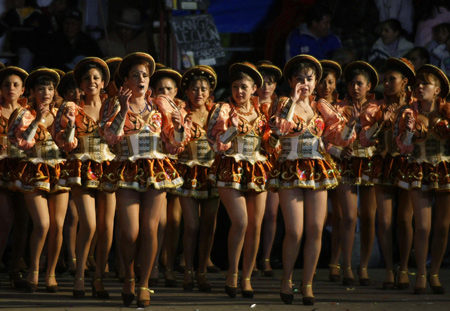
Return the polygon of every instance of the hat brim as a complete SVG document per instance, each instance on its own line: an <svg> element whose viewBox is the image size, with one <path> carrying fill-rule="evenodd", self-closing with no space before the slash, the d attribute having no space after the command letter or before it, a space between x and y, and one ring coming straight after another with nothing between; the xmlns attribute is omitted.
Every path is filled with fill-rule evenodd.
<svg viewBox="0 0 450 311"><path fill-rule="evenodd" d="M429 64L424 64L426 65L423 65L417 70L416 75L425 72L425 73L429 73L435 76L439 79L441 91L440 90L439 96L444 99L449 95L450 89L450 82L448 78L444 72L439 68L433 65Z"/></svg>
<svg viewBox="0 0 450 311"><path fill-rule="evenodd" d="M335 72L336 74L336 80L337 80L341 77L342 73L342 69L340 65L336 62L331 60L321 60L320 62L322 66L323 71L326 69L324 68L329 68Z"/></svg>
<svg viewBox="0 0 450 311"><path fill-rule="evenodd" d="M126 76L127 76L130 69L131 69L130 66L135 63L141 61L146 62L150 65L150 69L149 76L151 77L153 74L155 70L155 62L153 58L153 57L146 53L140 52L135 52L137 53L132 53L123 58L119 66L118 70L120 78L124 81Z"/></svg>
<svg viewBox="0 0 450 311"><path fill-rule="evenodd" d="M48 76L50 77L54 80L56 88L59 84L60 80L60 75L55 70L47 68L41 68L35 70L29 74L25 80L25 87L27 90L31 90L35 85L37 79L41 76Z"/></svg>
<svg viewBox="0 0 450 311"><path fill-rule="evenodd" d="M403 60L399 58L395 58L391 57L393 58L388 58L386 61L386 71L388 71L393 67L397 68L402 71L401 72L408 80L408 85L413 85L415 80L415 74L413 65L411 63L410 65Z"/></svg>
<svg viewBox="0 0 450 311"><path fill-rule="evenodd" d="M317 81L321 80L322 72L323 72L321 64L316 58L310 55L305 54L301 54L295 56L288 60L284 67L283 73L286 80L287 81L291 78L293 65L300 62L307 62L312 64L316 69Z"/></svg>
<svg viewBox="0 0 450 311"><path fill-rule="evenodd" d="M375 89L379 82L378 74L376 70L373 66L366 62L362 61L355 61L350 63L344 68L343 76L344 75L345 82L349 82L351 78L350 77L351 73L354 69L358 69L358 68L366 70L369 73L371 86L371 90Z"/></svg>
<svg viewBox="0 0 450 311"><path fill-rule="evenodd" d="M275 82L276 80L277 82L281 79L282 75L282 72L280 68L274 65L268 64L262 64L256 66L258 70L261 74L261 71L267 71L273 74L275 78Z"/></svg>
<svg viewBox="0 0 450 311"><path fill-rule="evenodd" d="M81 86L82 76L85 74L84 69L88 64L93 64L97 66L102 70L103 74L103 78L105 87L109 82L110 78L110 74L108 66L105 61L97 57L87 57L78 62L74 69L74 78L78 86Z"/></svg>
<svg viewBox="0 0 450 311"><path fill-rule="evenodd" d="M26 71L21 68L14 66L9 66L0 70L0 83L2 83L4 79L8 76L12 75L16 75L20 77L24 83L28 75L28 74Z"/></svg>
<svg viewBox="0 0 450 311"><path fill-rule="evenodd" d="M163 78L169 78L175 81L176 87L180 89L181 81L182 77L180 73L170 68L163 68L155 71L151 77L150 82L150 87L155 88L158 81Z"/></svg>
<svg viewBox="0 0 450 311"><path fill-rule="evenodd" d="M189 87L190 84L193 77L198 76L202 76L206 78L209 82L211 91L214 91L217 85L217 75L213 69L211 67L203 65L199 65L191 68L184 73L181 80L181 87L182 91L186 91Z"/></svg>
<svg viewBox="0 0 450 311"><path fill-rule="evenodd" d="M69 71L62 77L57 87L58 95L59 93L62 97L63 96L69 82L72 80L74 84L76 84L73 71Z"/></svg>
<svg viewBox="0 0 450 311"><path fill-rule="evenodd" d="M250 63L236 63L232 65L231 64L229 71L229 72L232 77L235 73L240 72L242 72L250 76L254 81L255 85L259 88L263 85L263 81L264 81L262 76L254 65Z"/></svg>

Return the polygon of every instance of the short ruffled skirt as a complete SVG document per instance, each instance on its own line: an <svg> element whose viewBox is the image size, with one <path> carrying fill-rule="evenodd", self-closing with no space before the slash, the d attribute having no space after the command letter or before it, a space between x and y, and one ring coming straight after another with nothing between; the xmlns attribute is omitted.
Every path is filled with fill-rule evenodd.
<svg viewBox="0 0 450 311"><path fill-rule="evenodd" d="M150 188L157 189L171 189L179 187L183 184L183 179L178 173L170 159L167 157L163 159L154 159L142 158L135 161L112 161L105 170L101 180L101 189L108 192L113 192L121 188L135 190L139 192L147 192Z"/></svg>
<svg viewBox="0 0 450 311"><path fill-rule="evenodd" d="M17 158L4 158L0 160L0 187L3 188L9 188L11 179L11 174L18 165L23 159Z"/></svg>
<svg viewBox="0 0 450 311"><path fill-rule="evenodd" d="M337 162L336 166L340 176L340 182L352 185L364 185L371 186L374 184L370 181L370 177L372 174L372 165L369 158L354 157L347 158L346 157Z"/></svg>
<svg viewBox="0 0 450 311"><path fill-rule="evenodd" d="M411 162L407 164L405 170L397 175L397 185L402 188L407 190L416 189L424 191L428 191L432 190L439 191L450 191L450 162L443 161L435 165L426 162L421 163Z"/></svg>
<svg viewBox="0 0 450 311"><path fill-rule="evenodd" d="M175 189L171 190L171 193L182 196L191 197L198 199L210 199L208 198L218 197L217 188L212 185L208 180L209 171L209 167L199 165L195 165L191 167L184 164L178 162L176 169L179 175L183 178L184 182L182 186L178 187Z"/></svg>
<svg viewBox="0 0 450 311"><path fill-rule="evenodd" d="M287 160L281 163L277 162L270 173L269 182L269 190L276 191L280 189L305 188L316 190L327 189L332 189L338 185L337 174L331 164L324 160L318 159L298 159L294 160Z"/></svg>
<svg viewBox="0 0 450 311"><path fill-rule="evenodd" d="M100 163L95 161L89 160L82 161L77 159L71 159L73 160L68 160L61 171L59 181L59 185L66 187L76 186L80 186L86 189L98 189L100 185L100 180L105 170L109 163L109 161L105 161Z"/></svg>
<svg viewBox="0 0 450 311"><path fill-rule="evenodd" d="M266 191L267 187L268 176L271 169L271 165L269 161L256 161L254 165L247 161L237 161L232 157L221 155L217 155L210 169L208 180L218 188L230 188L242 191L249 191L253 190L257 192Z"/></svg>
<svg viewBox="0 0 450 311"><path fill-rule="evenodd" d="M10 185L11 189L24 192L32 192L40 190L50 193L62 192L66 192L71 189L68 187L62 186L58 183L61 173L65 168L65 163L56 164L52 166L45 163L34 163L22 160L14 169L11 173Z"/></svg>
<svg viewBox="0 0 450 311"><path fill-rule="evenodd" d="M390 186L394 186L396 183L397 177L405 172L407 164L407 157L399 155L394 157L388 153L384 158L380 155L376 155L371 158L369 165L371 167L370 176L368 176L370 182L377 185Z"/></svg>

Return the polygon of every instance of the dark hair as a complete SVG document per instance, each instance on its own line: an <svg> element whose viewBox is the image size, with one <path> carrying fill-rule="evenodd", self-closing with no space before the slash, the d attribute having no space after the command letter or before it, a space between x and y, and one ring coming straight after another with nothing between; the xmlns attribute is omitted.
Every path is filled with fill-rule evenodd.
<svg viewBox="0 0 450 311"><path fill-rule="evenodd" d="M355 77L359 75L363 75L366 79L368 83L371 83L371 77L368 71L365 70L361 68L356 68L352 70L347 77L346 82L346 83L350 83Z"/></svg>
<svg viewBox="0 0 450 311"><path fill-rule="evenodd" d="M326 16L332 16L332 12L326 7L322 5L315 5L309 9L307 14L306 21L307 26L311 26L313 22L314 21L319 22Z"/></svg>
<svg viewBox="0 0 450 311"><path fill-rule="evenodd" d="M62 88L61 87L62 94L59 95L66 99L66 93L70 90L74 90L78 88L79 88L76 83L73 79L70 79L70 80L66 82Z"/></svg>
<svg viewBox="0 0 450 311"><path fill-rule="evenodd" d="M415 47L409 51L406 55L405 57L408 59L410 59L412 53L417 52L419 53L420 58L425 59L426 59L426 62L424 63L429 63L430 61L430 57L429 53L427 49L423 47ZM416 67L415 69L417 69Z"/></svg>
<svg viewBox="0 0 450 311"><path fill-rule="evenodd" d="M266 69L260 69L259 71L263 78L268 78L269 82L274 83L278 82L276 80L275 74L271 71Z"/></svg>
<svg viewBox="0 0 450 311"><path fill-rule="evenodd" d="M254 84L256 84L253 78L249 75L241 71L238 71L231 75L231 83L232 83L238 80L246 79L250 81Z"/></svg>
<svg viewBox="0 0 450 311"><path fill-rule="evenodd" d="M450 23L442 23L435 25L432 29L433 35L434 35L438 34L438 32L444 30L444 29L447 30L448 33L450 33Z"/></svg>
<svg viewBox="0 0 450 311"><path fill-rule="evenodd" d="M298 75L303 69L310 69L313 71L317 81L318 79L317 70L315 66L312 63L303 61L304 62L298 62L293 64L287 77L290 79L294 76Z"/></svg>
<svg viewBox="0 0 450 311"><path fill-rule="evenodd" d="M105 80L103 68L98 65L94 63L88 63L79 69L82 74L81 76L85 75L90 69L95 69L100 72L100 74L103 82Z"/></svg>
<svg viewBox="0 0 450 311"><path fill-rule="evenodd" d="M48 75L42 75L38 77L37 78L31 86L32 90L33 89L37 86L47 86L51 85L54 87L56 87L56 82L54 78Z"/></svg>
<svg viewBox="0 0 450 311"><path fill-rule="evenodd" d="M329 74L332 74L337 81L337 72L333 69L329 67L323 67L323 71L322 76L320 80L321 81L325 79Z"/></svg>
<svg viewBox="0 0 450 311"><path fill-rule="evenodd" d="M206 82L209 88L211 89L211 86L209 81L205 76L201 75L195 75L190 78L188 88L192 86L195 82L200 81Z"/></svg>
<svg viewBox="0 0 450 311"><path fill-rule="evenodd" d="M405 35L405 31L402 27L400 21L396 19L387 19L381 23L381 26L387 25L387 26L395 32L395 31L399 33L399 36L403 36Z"/></svg>

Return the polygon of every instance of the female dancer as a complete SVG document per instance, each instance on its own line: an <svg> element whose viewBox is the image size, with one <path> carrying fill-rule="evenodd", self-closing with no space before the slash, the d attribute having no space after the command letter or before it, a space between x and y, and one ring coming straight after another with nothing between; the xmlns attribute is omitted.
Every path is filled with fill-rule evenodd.
<svg viewBox="0 0 450 311"><path fill-rule="evenodd" d="M53 105L55 89L60 79L58 73L48 68L34 70L25 80L25 86L34 100L34 108L29 107L16 109L10 119L9 134L10 141L25 153L27 159L21 161L11 174L14 189L24 192L25 201L33 222L33 229L30 242L30 269L24 285L25 290L32 292L37 291L39 272L39 260L48 234L48 250L46 276L45 278L47 291L53 293L58 291L58 286L55 277L55 270L63 239L62 231L68 203L68 194L69 188L65 188L58 185L58 179L61 169L64 165L65 160L51 135L50 130L54 122L57 109Z"/></svg>
<svg viewBox="0 0 450 311"><path fill-rule="evenodd" d="M270 256L276 232L276 225L279 202L278 193L272 192L268 192L263 221L262 232L262 258L260 262L260 269L262 269L262 275L266 277L273 277L274 273L270 264ZM274 65L269 61L260 61L257 65L257 69L262 75L264 82L261 88L257 88L257 94L259 98L260 109L265 115L267 120L269 120L272 114L276 112L278 100L275 90L278 82L282 78L282 73L281 69ZM272 164L275 164L276 158L275 154L268 153L267 156Z"/></svg>
<svg viewBox="0 0 450 311"><path fill-rule="evenodd" d="M184 218L184 235L183 244L185 263L183 289L188 290L193 290L193 266L197 241L199 246L199 260L197 272L198 291L211 292L211 287L206 276L208 261L213 244L217 213L219 205L217 190L207 180L209 169L214 160L215 154L208 145L206 136L208 111L213 107L212 94L217 84L217 77L215 72L211 67L202 65L191 68L183 74L181 87L188 97L187 110L192 120L191 127L186 129L191 132L191 139L183 151L178 156L177 170L184 180L183 186L176 189L175 193L179 195Z"/></svg>
<svg viewBox="0 0 450 311"><path fill-rule="evenodd" d="M341 159L339 163L339 168L342 183L338 192L339 196L339 201L342 211L341 234L341 247L343 255L343 284L349 286L355 283L351 267L351 257L357 218L358 191L361 213L361 262L358 271L360 285L367 286L371 283L367 273L368 265L375 235L375 222L376 204L375 195L372 183L368 182L371 168L369 164L370 158L374 154L375 146L364 148L359 141L361 126L360 114L370 103L376 103L373 94L368 92L378 84L378 75L375 69L368 63L361 61L356 61L347 65L344 71L344 77L348 87L348 96L335 106L344 116L352 114L351 110L355 111L357 116L355 128L357 133L357 139L350 145L337 153Z"/></svg>
<svg viewBox="0 0 450 311"><path fill-rule="evenodd" d="M157 98L158 106L150 99L151 92L148 91L149 80L154 71L155 63L151 55L137 52L126 56L119 65L118 72L124 83L116 100L110 100L104 109L103 115L104 135L109 144L115 147L117 155L103 178L102 187L108 191L116 191L118 212L121 233L120 246L125 266L125 281L123 286L122 297L125 306L129 306L135 297L135 286L134 267L137 238L139 234L141 248L139 254L141 265L141 274L137 290L137 307L144 307L150 304L150 291L147 286L157 250L157 231L159 219L164 205L166 189L178 187L184 182L179 176L166 154L162 153L162 141L170 152L178 153L190 135L184 122L184 116L169 97L162 95Z"/></svg>
<svg viewBox="0 0 450 311"><path fill-rule="evenodd" d="M392 216L393 202L395 200L396 188L394 187L396 174L406 166L406 156L400 156L395 141L394 133L399 133L394 124L397 113L412 102L412 93L405 90L407 86L414 83L414 68L411 62L402 58L388 58L386 62L386 71L384 75L384 98L377 102L372 102L365 106L360 116L362 129L360 135L361 145L365 147L377 146L370 163L372 169L369 174L370 180L374 185L377 205L378 225L378 236L386 268L386 278L382 285L384 289L392 289L395 284L393 266ZM399 187L398 198L398 214L400 226L400 250L401 258L398 288L403 289L409 286L407 265L412 242L412 209L408 192Z"/></svg>
<svg viewBox="0 0 450 311"><path fill-rule="evenodd" d="M209 142L215 152L218 153L210 170L210 179L217 184L219 196L225 207L231 220L231 226L228 238L228 253L229 267L225 287L226 293L233 299L237 293L238 269L239 258L243 247L243 268L241 281L242 297L252 298L254 294L251 284L251 276L259 245L261 225L265 207L267 174L270 170L270 163L261 151L261 145L264 135L267 131L267 121L265 115L259 110L258 98L251 95L262 86L263 78L254 65L250 63L234 63L230 68L232 96L228 103L217 103L210 113L207 133Z"/></svg>
<svg viewBox="0 0 450 311"><path fill-rule="evenodd" d="M103 273L106 267L112 240L115 209L115 195L98 190L100 179L107 164L113 157L106 142L99 134L100 111L102 104L101 92L109 80L110 75L107 64L101 59L94 57L87 57L79 62L74 68L74 78L77 84L84 93L84 97L79 106L72 102L66 102L59 108L55 122L56 141L60 148L68 153L67 168L61 172L59 183L64 186L70 186L79 217L79 228L76 240L76 273L73 294L74 298L83 298L85 294L84 289L84 271L92 239L96 230L98 235L96 264L95 275L91 285L93 295L105 300L110 296L103 286Z"/></svg>
<svg viewBox="0 0 450 311"><path fill-rule="evenodd" d="M343 187L339 184L335 189L329 189L328 193L332 206L332 226L331 255L329 267L329 279L333 282L340 282L340 270L339 259L341 252L341 231L345 228L341 227L342 213L339 203L339 196L338 198L339 189ZM317 100L324 99L334 107L339 110L338 102L339 102L337 91L337 82L342 74L342 69L338 63L330 60L322 60L321 63L323 70L322 77L316 86ZM332 145L325 141L328 151L334 150L333 162L337 163L341 161L338 156L342 148ZM343 261L348 264L350 257Z"/></svg>
<svg viewBox="0 0 450 311"><path fill-rule="evenodd" d="M179 238L181 219L181 207L179 197L173 194L167 193L167 206L163 209L158 228L158 250L157 255L150 279L150 286L156 286L158 281L158 264L161 251L163 254L162 262L165 264L164 274L166 287L176 287L176 280L174 274L174 262ZM162 95L166 95L179 107L184 107L184 103L176 97L182 76L176 71L166 66L156 70L150 80L150 85L155 93L155 97ZM175 167L178 156L168 154Z"/></svg>
<svg viewBox="0 0 450 311"><path fill-rule="evenodd" d="M448 168L450 157L447 146L449 142L450 103L444 101L449 93L450 83L447 76L436 66L425 64L416 71L415 94L418 99L400 113L399 132L396 140L400 151L404 154L409 154L407 169L399 175L399 186L410 190L411 201L413 206L415 227L414 244L417 266L417 277L414 289L415 294L425 294L427 278L434 294L444 294L445 290L439 281L438 273L443 258L447 243L450 219L450 184ZM428 244L431 227L433 227L431 246L431 265L428 277L426 273L426 265L428 250ZM432 222L432 208L435 217Z"/></svg>
<svg viewBox="0 0 450 311"><path fill-rule="evenodd" d="M286 232L283 244L283 272L280 296L285 303L289 304L293 302L292 285L292 277L294 265L299 251L304 219L306 236L304 252L304 262L302 284L303 304L314 305L314 298L312 290L312 283L321 247L321 239L327 208L327 189L337 186L336 175L332 167L325 159L321 152L320 137L324 136L331 142L338 145L348 145L355 137L353 126L355 119L354 113L348 121L336 112L332 106L324 100L314 101L311 96L322 74L322 68L320 62L312 56L306 55L297 55L289 60L286 64L283 72L292 90L291 98L281 98L273 123L271 122L272 132L272 141L279 137L282 148L276 164L270 174L269 184L273 188L278 189L281 207L284 216Z"/></svg>
<svg viewBox="0 0 450 311"><path fill-rule="evenodd" d="M72 276L75 276L76 270L76 238L78 226L78 215L75 204L72 197L69 192L69 201L63 231L64 238L63 241L63 247L66 247L68 259L67 264L69 272ZM63 102L67 101L79 104L81 100L81 90L76 85L72 70L62 77L57 87L57 91L63 99Z"/></svg>
<svg viewBox="0 0 450 311"><path fill-rule="evenodd" d="M28 75L26 71L18 67L11 66L0 70L1 95L2 99L0 106L0 201L3 202L3 206L0 210L1 229L0 230L0 255L3 255L12 225L14 226L13 232L14 242L12 265L10 269L9 275L11 282L13 288L21 288L24 284L20 270L21 256L24 251L27 236L28 216L25 205L18 194L9 190L8 187L10 183L10 173L26 155L22 151L8 141L8 125L9 119L14 110L26 106L27 102L22 96L25 90L24 81Z"/></svg>

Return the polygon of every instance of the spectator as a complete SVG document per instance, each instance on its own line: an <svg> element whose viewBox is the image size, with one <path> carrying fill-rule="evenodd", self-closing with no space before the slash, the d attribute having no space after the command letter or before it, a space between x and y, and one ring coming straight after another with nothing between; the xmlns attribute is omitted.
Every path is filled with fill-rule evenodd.
<svg viewBox="0 0 450 311"><path fill-rule="evenodd" d="M82 22L82 14L80 10L76 8L70 8L65 12L63 21L62 28L51 36L50 36L47 49L41 49L41 54L36 65L45 65L49 67L61 69L65 71L68 71L74 68L75 64L80 60L86 57L91 56L101 57L102 53L96 41L91 38L91 37L81 30Z"/></svg>
<svg viewBox="0 0 450 311"><path fill-rule="evenodd" d="M430 63L430 56L427 50L423 47L415 47L407 53L405 57L413 63L415 70L416 70L422 66L422 65Z"/></svg>
<svg viewBox="0 0 450 311"><path fill-rule="evenodd" d="M433 27L432 31L433 35L433 40L428 44L427 48L430 54L430 63L436 66L439 66L441 61L442 55L446 48L446 43L450 36L450 23L442 23Z"/></svg>
<svg viewBox="0 0 450 311"><path fill-rule="evenodd" d="M109 37L104 37L99 43L100 46L104 55L110 57L124 57L130 53L140 51L149 53L149 45L148 34L143 30L144 26L141 12L135 8L128 7L122 10L122 12L118 20L115 21L115 28L113 32L109 33Z"/></svg>
<svg viewBox="0 0 450 311"><path fill-rule="evenodd" d="M420 46L425 47L429 44L432 39L432 30L433 26L446 22L450 21L450 2L447 0L423 0L418 2L416 6L415 6L417 25L415 40L415 46Z"/></svg>
<svg viewBox="0 0 450 311"><path fill-rule="evenodd" d="M390 19L381 23L381 35L374 44L368 58L369 62L375 65L384 63L385 60L391 57L395 57L398 58L402 57L411 50L414 46L411 42L407 41L403 35L404 31L399 21L395 19Z"/></svg>
<svg viewBox="0 0 450 311"><path fill-rule="evenodd" d="M32 1L18 0L14 2L14 7L7 11L0 21L0 37L7 33L9 37L10 51L17 55L17 65L21 68L27 71L32 70L33 60L35 55L40 44L39 44L51 29L51 22L40 10L36 9L36 5Z"/></svg>
<svg viewBox="0 0 450 311"><path fill-rule="evenodd" d="M320 60L325 59L330 59L334 51L335 51L341 47L341 43L338 37L330 32L332 13L326 7L320 6L313 6L310 10L307 16L307 23L300 26L292 31L288 39L288 46L286 50L288 53L287 58L289 59L298 54L308 54L313 56Z"/></svg>
<svg viewBox="0 0 450 311"><path fill-rule="evenodd" d="M379 13L379 23L389 19L397 19L401 23L402 27L410 37L413 31L413 15L414 11L413 0L391 0L387 1L383 0L375 0L375 3L378 9Z"/></svg>
<svg viewBox="0 0 450 311"><path fill-rule="evenodd" d="M448 38L444 45L441 45L442 52L438 54L441 56L439 66L449 78L450 76L450 38Z"/></svg>

